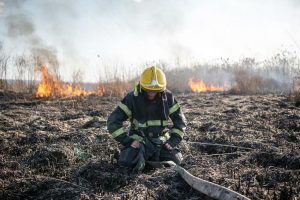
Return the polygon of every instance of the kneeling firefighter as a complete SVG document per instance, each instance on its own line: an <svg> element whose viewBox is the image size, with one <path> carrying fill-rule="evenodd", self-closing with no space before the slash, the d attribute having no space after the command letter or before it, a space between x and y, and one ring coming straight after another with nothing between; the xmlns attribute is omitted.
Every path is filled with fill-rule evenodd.
<svg viewBox="0 0 300 200"><path fill-rule="evenodd" d="M167 84L165 75L163 71L156 67L152 67L145 69L140 78L139 83L135 86L134 90L126 95L116 108L110 115L107 122L108 129L114 139L121 143L124 147L121 152L118 159L118 163L123 166L132 168L136 171L142 171L145 165L145 161L173 161L177 164L180 164L182 160L182 155L177 147L185 134L186 122L184 115L181 110L179 105L170 91L165 88ZM128 119L132 122L129 131L125 131L122 123ZM168 129L169 121L172 121L172 127Z"/></svg>

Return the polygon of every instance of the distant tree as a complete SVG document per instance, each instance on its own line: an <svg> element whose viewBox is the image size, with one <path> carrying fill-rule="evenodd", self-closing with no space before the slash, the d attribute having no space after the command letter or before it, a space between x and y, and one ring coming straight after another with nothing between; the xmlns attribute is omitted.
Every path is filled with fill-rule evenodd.
<svg viewBox="0 0 300 200"><path fill-rule="evenodd" d="M72 85L75 86L83 82L83 71L80 69L76 69L78 70L74 70L72 73Z"/></svg>
<svg viewBox="0 0 300 200"><path fill-rule="evenodd" d="M24 55L20 55L22 56L16 56L14 59L14 65L16 68L16 73L15 78L16 80L15 91L20 92L24 92L26 87L25 82L25 74L26 70L27 62Z"/></svg>
<svg viewBox="0 0 300 200"><path fill-rule="evenodd" d="M7 84L7 74L8 62L10 58L10 56L6 54L4 49L3 44L4 43L0 42L0 89L7 89L8 85Z"/></svg>

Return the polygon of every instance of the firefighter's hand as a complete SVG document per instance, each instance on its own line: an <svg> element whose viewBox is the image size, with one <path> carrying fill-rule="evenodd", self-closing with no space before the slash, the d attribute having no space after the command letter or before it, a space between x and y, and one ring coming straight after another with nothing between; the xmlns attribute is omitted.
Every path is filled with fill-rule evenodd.
<svg viewBox="0 0 300 200"><path fill-rule="evenodd" d="M165 149L170 151L174 148L168 143L165 143L164 146Z"/></svg>
<svg viewBox="0 0 300 200"><path fill-rule="evenodd" d="M139 141L138 140L134 140L131 144L131 147L136 148L140 148L141 145Z"/></svg>
<svg viewBox="0 0 300 200"><path fill-rule="evenodd" d="M132 162L132 163L136 163L136 165L133 169L133 171L139 173L144 169L145 165L145 159L144 154L145 156L145 150L144 145L140 144L140 148L138 153L136 157Z"/></svg>
<svg viewBox="0 0 300 200"><path fill-rule="evenodd" d="M145 165L145 159L143 155L144 154L138 154L137 159L138 157L138 160L135 167L134 166L133 171L140 173L138 172L140 172L144 169Z"/></svg>

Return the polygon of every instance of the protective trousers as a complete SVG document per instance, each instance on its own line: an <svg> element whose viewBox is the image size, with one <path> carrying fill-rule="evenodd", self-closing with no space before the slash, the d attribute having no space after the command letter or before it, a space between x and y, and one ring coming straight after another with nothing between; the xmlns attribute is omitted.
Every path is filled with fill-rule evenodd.
<svg viewBox="0 0 300 200"><path fill-rule="evenodd" d="M130 146L127 146L123 148L120 154L118 162L121 166L129 167L133 168L136 167L138 171L139 171L143 170L138 168L143 168L143 166L141 162L150 161L172 161L176 163L176 164L180 164L182 160L182 155L178 148L174 148L171 150L167 150L163 148L163 146L156 141L150 141L149 139L145 138L145 142L141 143L141 147L139 148L134 148ZM138 164L139 166L136 165Z"/></svg>

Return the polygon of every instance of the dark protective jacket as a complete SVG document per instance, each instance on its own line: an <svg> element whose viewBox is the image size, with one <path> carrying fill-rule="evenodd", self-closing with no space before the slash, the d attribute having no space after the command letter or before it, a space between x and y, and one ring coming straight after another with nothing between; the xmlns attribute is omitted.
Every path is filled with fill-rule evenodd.
<svg viewBox="0 0 300 200"><path fill-rule="evenodd" d="M167 90L159 93L154 100L151 101L147 99L147 95L145 91L141 90L140 85L136 85L134 90L126 95L109 117L107 122L108 130L117 141L126 146L131 144L135 140L143 141L143 137L154 138L158 138L164 142L168 142L173 147L177 146L180 142L185 134L186 120L181 110L179 105L170 91ZM129 119L131 123L129 131L125 131L123 122ZM173 125L168 123L172 120ZM168 127L170 131L168 133L167 129Z"/></svg>

